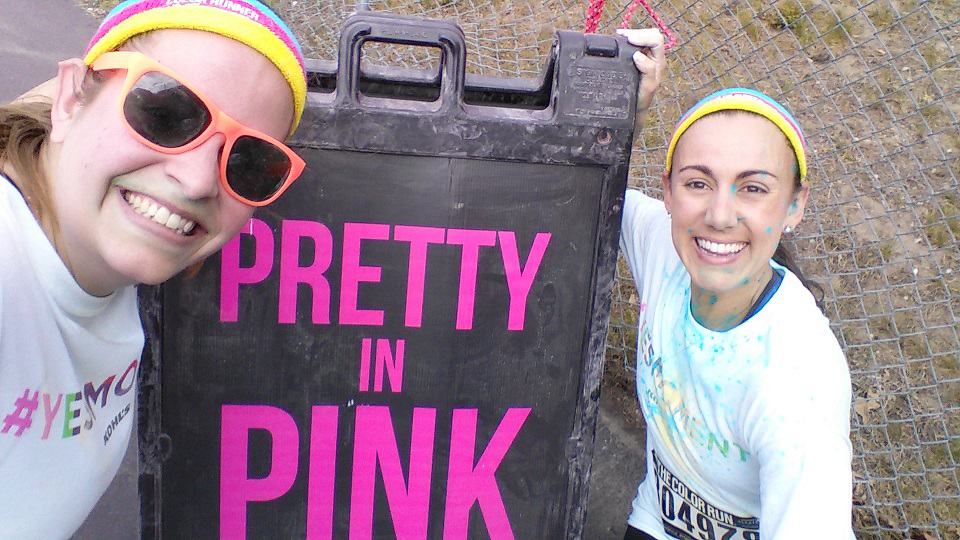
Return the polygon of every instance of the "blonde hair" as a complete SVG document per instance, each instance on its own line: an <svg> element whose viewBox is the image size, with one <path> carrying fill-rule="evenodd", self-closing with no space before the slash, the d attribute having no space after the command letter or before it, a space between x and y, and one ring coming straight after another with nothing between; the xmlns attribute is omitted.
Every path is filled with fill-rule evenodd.
<svg viewBox="0 0 960 540"><path fill-rule="evenodd" d="M34 100L32 101L17 101L0 107L0 167L20 190L36 218L45 230L57 231L56 214L53 209L50 188L43 162L43 151L51 133L51 102L47 100Z"/></svg>

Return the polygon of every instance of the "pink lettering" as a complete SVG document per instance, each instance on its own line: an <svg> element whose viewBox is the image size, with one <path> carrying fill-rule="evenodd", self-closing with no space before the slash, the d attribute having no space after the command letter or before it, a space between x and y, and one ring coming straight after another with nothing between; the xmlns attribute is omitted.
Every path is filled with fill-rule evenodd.
<svg viewBox="0 0 960 540"><path fill-rule="evenodd" d="M376 343L376 362L374 378L374 392L383 392L384 373L386 373L390 383L391 391L395 393L401 392L402 388L405 345L405 340L397 340L396 353L391 350L389 339L378 339ZM359 383L358 387L361 392L369 391L370 368L372 348L372 338L363 338L361 342L361 351Z"/></svg>
<svg viewBox="0 0 960 540"><path fill-rule="evenodd" d="M363 240L389 240L390 226L381 224L345 223L344 228L342 269L339 314L339 324L364 325L379 326L383 324L384 314L382 310L367 310L358 308L359 282L379 282L381 278L381 267L361 266L360 261L361 244Z"/></svg>
<svg viewBox="0 0 960 540"><path fill-rule="evenodd" d="M276 407L251 405L223 405L222 410L220 488L220 538L246 538L246 505L248 501L266 501L276 499L290 489L295 479L298 466L299 436L295 421L288 413ZM264 478L249 478L247 469L249 440L248 432L253 429L264 429L272 436L270 472Z"/></svg>
<svg viewBox="0 0 960 540"><path fill-rule="evenodd" d="M516 242L515 233L508 231L499 231L499 238L510 298L508 322L508 330L523 330L525 319L527 297L548 245L551 234L543 232L537 234L527 258L527 262L521 268Z"/></svg>
<svg viewBox="0 0 960 540"><path fill-rule="evenodd" d="M372 348L372 339L368 338L363 338L361 342L361 355L359 381L359 391L364 392L369 390L370 369Z"/></svg>
<svg viewBox="0 0 960 540"><path fill-rule="evenodd" d="M375 476L376 468L379 463L397 540L426 539L427 533L430 486L432 470L436 410L428 408L414 408L412 419L408 483L404 479L389 409L384 406L358 406L356 412L351 506L350 511L350 539L355 540L369 540L372 536Z"/></svg>
<svg viewBox="0 0 960 540"><path fill-rule="evenodd" d="M319 223L310 221L284 220L282 224L280 267L279 304L278 323L283 324L291 324L296 322L297 299L298 284L307 284L312 292L312 301L311 320L313 324L328 324L330 320L330 286L324 274L329 268L332 261L333 240L329 228ZM314 261L307 266L299 266L299 259L301 238L309 238L314 243Z"/></svg>
<svg viewBox="0 0 960 540"><path fill-rule="evenodd" d="M397 225L394 230L394 239L398 241L405 241L410 242L410 255L408 267L408 274L406 298L405 326L421 328L422 319L425 283L427 251L429 244L444 244L445 230L441 228L410 226Z"/></svg>
<svg viewBox="0 0 960 540"><path fill-rule="evenodd" d="M59 410L63 398L63 394L58 394L55 404L52 408L50 402L50 394L43 393L43 405L45 422L42 437L43 440L48 439L51 428Z"/></svg>
<svg viewBox="0 0 960 540"><path fill-rule="evenodd" d="M264 221L252 217L247 232L242 232L229 241L222 249L221 262L221 281L220 318L221 322L234 322L238 321L239 297L239 285L244 284L250 284L262 282L271 272L273 263L274 239L271 229ZM254 237L256 251L253 266L240 268L240 239L243 234L248 234Z"/></svg>
<svg viewBox="0 0 960 540"><path fill-rule="evenodd" d="M499 241L509 302L506 327L511 331L524 330L528 300L552 237L550 232L536 232L528 253L521 259L515 232L369 223L343 223L342 251L338 275L328 275L334 266L335 237L327 226L316 221L284 220L280 225L278 308L277 322L281 324L295 324L298 319L298 297L304 284L311 293L311 323L330 324L335 316L342 325L383 326L386 315L383 309L360 307L361 283L400 284L403 275L384 276L384 267L362 264L362 249L364 241L390 241L406 243L409 247L403 320L406 327L420 328L423 324L427 284L427 266L430 250L456 249L435 246L460 246L460 266L456 305L455 329L472 330L474 325L481 248L496 246ZM259 219L251 219L248 228L229 242L222 250L220 317L222 322L237 322L239 315L240 286L262 283L270 276L274 266L275 236L269 225ZM300 261L301 251L310 241L314 245L312 260ZM251 263L249 267L241 266L241 244L252 247L254 254L244 254L243 260ZM331 314L333 295L339 295L339 305L336 312ZM241 241L244 234L252 236L254 241ZM499 285L492 290L502 291Z"/></svg>
<svg viewBox="0 0 960 540"><path fill-rule="evenodd" d="M456 330L468 330L473 328L474 307L480 246L493 246L496 242L496 232L484 230L449 229L447 235L447 244L462 244L461 268L458 295Z"/></svg>
<svg viewBox="0 0 960 540"><path fill-rule="evenodd" d="M467 538L469 513L474 502L478 502L490 537L495 540L502 539L514 540L514 536L495 477L495 473L530 412L530 408L511 408L506 413L475 466L473 461L476 441L477 409L455 409L453 414L444 524L444 540L462 540Z"/></svg>
<svg viewBox="0 0 960 540"><path fill-rule="evenodd" d="M396 393L401 392L402 387L405 341L401 339L397 341L395 354L391 351L389 339L377 339L377 357L374 380L374 391L379 392L383 391L383 385L384 371L386 371L390 382L391 392Z"/></svg>
<svg viewBox="0 0 960 540"><path fill-rule="evenodd" d="M306 536L307 540L331 540L333 535L333 522L335 475L337 444L338 414L339 410L338 406L313 406L312 413L310 442Z"/></svg>

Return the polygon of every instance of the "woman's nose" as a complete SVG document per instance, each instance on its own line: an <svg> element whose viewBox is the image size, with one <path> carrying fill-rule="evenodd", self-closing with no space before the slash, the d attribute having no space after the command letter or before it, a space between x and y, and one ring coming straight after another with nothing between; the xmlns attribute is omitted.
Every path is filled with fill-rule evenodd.
<svg viewBox="0 0 960 540"><path fill-rule="evenodd" d="M705 223L714 229L721 230L734 227L737 223L736 202L736 195L733 190L725 189L718 189L714 194L710 201L705 218Z"/></svg>
<svg viewBox="0 0 960 540"><path fill-rule="evenodd" d="M184 153L168 155L165 172L179 184L184 197L193 200L197 200L216 197L220 190L220 162L222 150L225 141L224 134L215 134L198 146Z"/></svg>

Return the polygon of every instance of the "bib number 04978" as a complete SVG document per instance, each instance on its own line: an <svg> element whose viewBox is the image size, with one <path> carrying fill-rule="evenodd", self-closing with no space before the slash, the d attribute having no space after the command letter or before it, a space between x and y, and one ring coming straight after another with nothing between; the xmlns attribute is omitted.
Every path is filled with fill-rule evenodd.
<svg viewBox="0 0 960 540"><path fill-rule="evenodd" d="M665 532L672 537L682 540L760 540L759 523L758 518L737 516L713 506L692 490L661 463L654 451L653 458L656 477L656 484L662 520Z"/></svg>

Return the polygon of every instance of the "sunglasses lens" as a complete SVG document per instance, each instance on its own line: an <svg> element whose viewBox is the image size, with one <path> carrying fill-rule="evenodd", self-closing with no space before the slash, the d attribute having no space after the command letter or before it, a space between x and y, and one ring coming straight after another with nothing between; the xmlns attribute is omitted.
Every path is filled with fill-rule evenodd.
<svg viewBox="0 0 960 540"><path fill-rule="evenodd" d="M147 72L138 79L124 100L123 109L125 119L133 130L150 142L165 148L175 148L185 145L201 134L211 123L211 114L197 96L175 79L157 72Z"/></svg>
<svg viewBox="0 0 960 540"><path fill-rule="evenodd" d="M291 162L285 152L270 142L249 136L241 136L233 143L226 167L226 178L230 186L239 196L255 202L265 201L275 194L283 185L291 170Z"/></svg>

